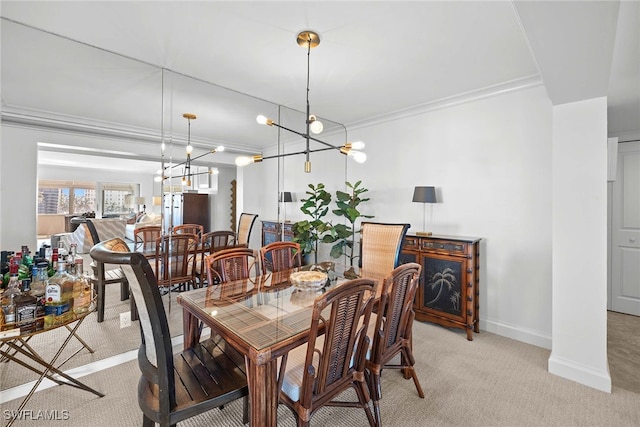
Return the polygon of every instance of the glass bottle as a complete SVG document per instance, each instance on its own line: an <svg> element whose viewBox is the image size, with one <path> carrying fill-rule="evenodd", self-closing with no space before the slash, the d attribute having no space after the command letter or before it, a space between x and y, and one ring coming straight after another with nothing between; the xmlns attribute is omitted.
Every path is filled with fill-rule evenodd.
<svg viewBox="0 0 640 427"><path fill-rule="evenodd" d="M36 329L39 330L43 328L44 319L45 313L44 309L45 305L45 292L48 279L48 270L49 264L45 259L36 264L37 268L36 276L33 278L31 286L31 293L36 299Z"/></svg>
<svg viewBox="0 0 640 427"><path fill-rule="evenodd" d="M5 290L2 295L0 305L3 311L4 319L3 329L10 329L15 327L15 307L14 298L20 294L20 284L18 278L18 265L15 263L11 263L10 268L10 278Z"/></svg>
<svg viewBox="0 0 640 427"><path fill-rule="evenodd" d="M75 278L66 272L66 265L61 260L58 264L58 270L48 281L45 290L45 315L63 316L71 310L73 303L73 289Z"/></svg>
<svg viewBox="0 0 640 427"><path fill-rule="evenodd" d="M70 245L70 249L66 260L67 271L70 275L75 276L77 276L76 269L77 246L74 242Z"/></svg>
<svg viewBox="0 0 640 427"><path fill-rule="evenodd" d="M58 268L59 260L58 249L53 247L51 259L52 269L55 271L53 272L57 272Z"/></svg>
<svg viewBox="0 0 640 427"><path fill-rule="evenodd" d="M78 314L85 313L89 311L92 298L92 294L91 290L89 272L85 272L76 282L74 289L73 302L74 300L74 313Z"/></svg>
<svg viewBox="0 0 640 427"><path fill-rule="evenodd" d="M30 290L31 279L23 279L22 283L23 285L22 292L14 297L15 315L15 319L16 327L20 327L21 333L32 332L36 330L37 302L36 297L30 294L31 288Z"/></svg>

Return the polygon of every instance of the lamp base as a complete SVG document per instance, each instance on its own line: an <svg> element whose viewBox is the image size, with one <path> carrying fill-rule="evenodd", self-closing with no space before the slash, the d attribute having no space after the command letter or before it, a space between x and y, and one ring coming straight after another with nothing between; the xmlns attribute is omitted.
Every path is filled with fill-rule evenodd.
<svg viewBox="0 0 640 427"><path fill-rule="evenodd" d="M430 232L423 231L421 232L416 232L415 234L418 236L430 236L434 233Z"/></svg>

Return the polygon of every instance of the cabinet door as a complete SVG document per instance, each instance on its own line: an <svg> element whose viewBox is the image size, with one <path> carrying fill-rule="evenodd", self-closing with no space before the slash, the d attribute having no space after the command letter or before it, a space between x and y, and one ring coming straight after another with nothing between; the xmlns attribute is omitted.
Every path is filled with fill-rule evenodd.
<svg viewBox="0 0 640 427"><path fill-rule="evenodd" d="M464 310L466 298L466 289L464 285L466 258L432 253L423 253L422 260L423 271L422 278L422 290L418 304L420 309L430 312L436 312L441 316L465 322Z"/></svg>
<svg viewBox="0 0 640 427"><path fill-rule="evenodd" d="M280 240L279 237L279 230L278 223L272 222L262 221L262 246L265 246L269 244Z"/></svg>
<svg viewBox="0 0 640 427"><path fill-rule="evenodd" d="M285 223L284 226L284 237L283 241L292 241L293 237L294 237L293 228L293 224L289 223Z"/></svg>

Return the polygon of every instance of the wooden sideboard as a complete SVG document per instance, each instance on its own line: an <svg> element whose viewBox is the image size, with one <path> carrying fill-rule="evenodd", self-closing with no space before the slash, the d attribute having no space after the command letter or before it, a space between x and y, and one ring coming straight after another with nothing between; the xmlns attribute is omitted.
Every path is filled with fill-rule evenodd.
<svg viewBox="0 0 640 427"><path fill-rule="evenodd" d="M269 220L262 220L262 246L278 241L282 241L283 231L284 230L284 241L291 241L294 235L292 227L293 227L293 223L288 222L284 223L284 229L282 222L273 221Z"/></svg>
<svg viewBox="0 0 640 427"><path fill-rule="evenodd" d="M400 257L400 263L415 262L422 266L422 275L414 303L414 309L416 313L416 320L432 322L447 327L460 328L466 330L468 340L473 340L473 332L479 333L479 275L480 239L453 236L437 235L425 236L407 235L404 240Z"/></svg>

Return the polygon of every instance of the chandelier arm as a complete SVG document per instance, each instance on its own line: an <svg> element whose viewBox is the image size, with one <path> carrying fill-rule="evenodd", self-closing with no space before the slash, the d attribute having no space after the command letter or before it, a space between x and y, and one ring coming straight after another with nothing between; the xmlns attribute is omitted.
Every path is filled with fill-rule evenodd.
<svg viewBox="0 0 640 427"><path fill-rule="evenodd" d="M320 143L334 149L340 149L340 147L339 146L335 146L331 144L310 136L310 135L305 134L286 127L279 124L275 122L274 121L272 125L277 127L288 131L298 135L308 140L312 140L316 142Z"/></svg>
<svg viewBox="0 0 640 427"><path fill-rule="evenodd" d="M185 175L181 175L183 176L177 175L173 176L163 176L164 181L165 180L167 179L184 178L187 176ZM208 171L203 171L205 172L201 172L190 174L190 176L202 175L207 174L213 174L212 172Z"/></svg>
<svg viewBox="0 0 640 427"><path fill-rule="evenodd" d="M209 154L213 154L217 152L215 149L204 153L198 156L194 157L190 159L191 161L196 160ZM166 165L164 169L170 169L183 165L187 163L186 159L185 161L182 162L174 165L167 166Z"/></svg>

